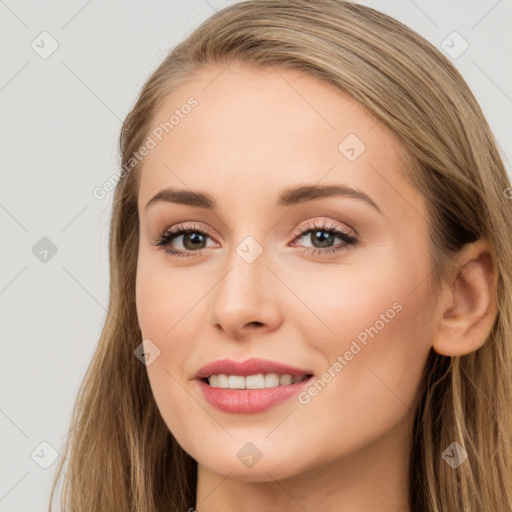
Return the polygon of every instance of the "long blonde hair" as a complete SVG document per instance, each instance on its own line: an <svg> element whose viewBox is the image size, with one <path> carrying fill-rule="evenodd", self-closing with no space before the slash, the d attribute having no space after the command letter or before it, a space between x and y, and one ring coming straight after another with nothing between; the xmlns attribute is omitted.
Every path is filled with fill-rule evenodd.
<svg viewBox="0 0 512 512"><path fill-rule="evenodd" d="M291 68L304 71L345 91L399 137L406 149L410 165L403 171L425 196L429 207L433 298L446 274L447 263L466 244L485 237L494 251L497 286L498 315L488 339L480 350L461 357L440 356L431 351L425 370L423 393L416 416L410 465L410 506L414 512L509 512L512 508L512 209L504 191L511 186L493 134L479 106L459 72L433 45L399 22L371 8L339 0L251 0L230 5L201 24L186 40L177 45L148 79L121 129L120 146L122 175L115 191L109 243L111 276L108 312L95 354L86 373L73 410L71 427L53 484L50 505L60 477L65 476L60 502L63 509L75 512L96 510L160 512L184 511L195 504L197 464L176 442L160 415L149 385L146 368L133 354L142 339L135 306L135 279L139 233L137 202L140 164L128 164L148 135L152 118L165 96L209 64L224 66L236 60L260 67ZM454 441L468 452L468 460L455 470L440 455Z"/></svg>

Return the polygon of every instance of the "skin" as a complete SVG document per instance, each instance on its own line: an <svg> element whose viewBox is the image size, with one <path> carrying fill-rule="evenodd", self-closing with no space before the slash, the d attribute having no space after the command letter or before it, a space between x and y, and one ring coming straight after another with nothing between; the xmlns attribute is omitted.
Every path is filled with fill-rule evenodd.
<svg viewBox="0 0 512 512"><path fill-rule="evenodd" d="M379 510L408 512L408 461L413 421L424 365L431 348L448 355L461 355L477 349L484 342L497 312L492 293L492 265L485 242L476 242L464 252L432 310L425 307L430 298L427 287L431 266L427 249L427 218L425 198L403 177L400 142L353 99L331 85L294 70L264 70L233 63L226 69L210 66L168 96L152 120L152 127L164 121L192 95L199 103L143 160L139 194L140 239L136 289L137 312L143 338L157 345L161 353L147 368L152 391L163 418L180 445L198 462L197 511L201 512L266 510L364 512ZM402 307L310 402L302 405L295 397L256 415L239 415L218 411L205 401L193 376L202 365L226 357L240 361L256 356L312 370L316 377L321 376L367 327L373 326L396 302ZM358 198L337 196L321 198L291 207L277 208L275 203L282 189L301 184L344 184L365 192L379 206L381 213ZM296 238L295 229L325 221L358 236L359 243L332 254L305 254L303 248L321 247L311 231ZM169 228L191 221L208 235L199 250L178 235L171 247L195 253L189 258L171 256L151 242ZM147 201L167 186L206 192L218 203L217 211L159 201L146 208ZM236 253L237 246L249 235L261 246L262 254L249 264ZM367 148L352 162L337 147L350 134L355 134ZM236 455L247 442L254 443L263 456L254 466L246 467ZM336 236L331 245L341 247L345 243Z"/></svg>

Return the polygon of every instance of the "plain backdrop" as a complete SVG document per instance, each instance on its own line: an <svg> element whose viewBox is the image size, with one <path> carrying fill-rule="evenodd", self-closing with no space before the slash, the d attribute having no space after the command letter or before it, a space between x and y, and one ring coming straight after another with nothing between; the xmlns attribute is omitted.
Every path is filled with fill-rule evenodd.
<svg viewBox="0 0 512 512"><path fill-rule="evenodd" d="M134 1L108 0L36 1L0 0L0 47L2 51L0 86L2 175L0 193L0 216L2 228L0 289L2 337L0 367L0 512L47 511L50 486L68 428L71 410L79 386L96 345L105 316L108 293L108 229L112 192L100 201L91 193L114 173L118 164L117 139L122 122L145 80L173 46L222 6L234 3L211 0L138 0ZM476 96L494 132L509 172L512 153L512 74L510 56L512 52L512 0L377 0L360 2L384 12L407 24L443 51L443 41L450 36L452 59Z"/></svg>

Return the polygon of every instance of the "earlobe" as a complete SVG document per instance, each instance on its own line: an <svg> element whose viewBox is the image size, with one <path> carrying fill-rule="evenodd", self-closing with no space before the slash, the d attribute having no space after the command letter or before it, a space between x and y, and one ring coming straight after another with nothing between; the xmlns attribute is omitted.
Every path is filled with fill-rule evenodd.
<svg viewBox="0 0 512 512"><path fill-rule="evenodd" d="M432 342L433 351L446 356L458 356L468 354L481 348L485 343L494 324L498 310L496 296L497 274L492 250L486 240L481 239L471 244L468 244L457 259L456 263L445 291L440 300L444 300L443 308L438 309L437 329Z"/></svg>

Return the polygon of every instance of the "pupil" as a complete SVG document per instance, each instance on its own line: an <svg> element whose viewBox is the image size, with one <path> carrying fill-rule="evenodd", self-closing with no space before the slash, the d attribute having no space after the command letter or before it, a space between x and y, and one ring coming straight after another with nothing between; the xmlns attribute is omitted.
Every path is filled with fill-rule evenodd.
<svg viewBox="0 0 512 512"><path fill-rule="evenodd" d="M195 233L188 233L190 234L185 234L184 239L184 244L187 249L193 248L191 249L193 249L198 247L198 243L204 243L204 238L201 234ZM187 247L187 241L192 242L192 243L191 247Z"/></svg>
<svg viewBox="0 0 512 512"><path fill-rule="evenodd" d="M315 231L314 236L318 238L319 239L320 247L321 248L325 247L329 247L331 242L334 235L325 231ZM313 245L315 245L314 241L313 234L312 235L312 239Z"/></svg>

